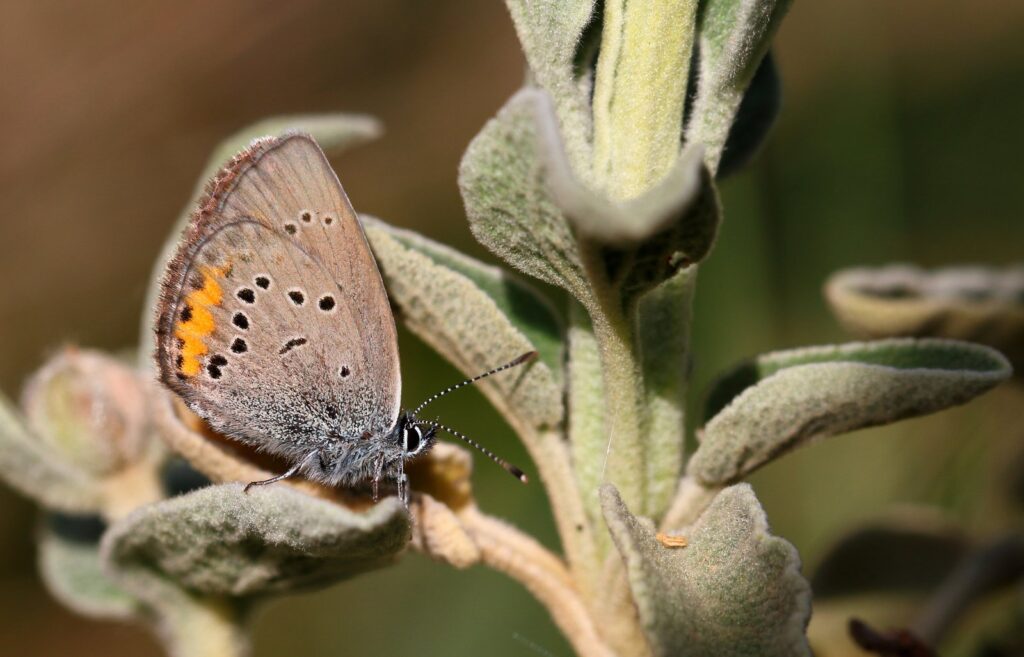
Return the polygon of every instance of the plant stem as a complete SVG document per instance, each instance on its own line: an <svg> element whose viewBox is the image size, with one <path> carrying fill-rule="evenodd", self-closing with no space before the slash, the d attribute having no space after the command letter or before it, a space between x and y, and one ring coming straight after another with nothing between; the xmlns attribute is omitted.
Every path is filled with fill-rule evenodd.
<svg viewBox="0 0 1024 657"><path fill-rule="evenodd" d="M722 488L718 487L707 487L691 476L686 476L680 480L676 494L669 508L660 522L660 529L668 531L679 529L695 522Z"/></svg>
<svg viewBox="0 0 1024 657"><path fill-rule="evenodd" d="M533 539L507 524L484 514L473 508L459 514L468 531L480 548L483 562L518 581L548 610L553 620L570 642L579 657L616 657L598 633L591 617L563 564Z"/></svg>
<svg viewBox="0 0 1024 657"><path fill-rule="evenodd" d="M242 627L236 611L226 600L215 598L192 598L189 604L179 604L164 610L159 622L158 631L170 657L244 657L250 654L248 634Z"/></svg>
<svg viewBox="0 0 1024 657"><path fill-rule="evenodd" d="M641 298L635 315L637 347L642 365L646 416L644 431L648 447L646 463L648 515L660 519L672 501L682 469L685 446L685 399L689 374L689 347L692 304L697 268L693 266L683 270Z"/></svg>
<svg viewBox="0 0 1024 657"><path fill-rule="evenodd" d="M601 454L597 482L588 481L586 485L593 488L603 482L611 482L617 486L624 499L641 514L646 513L645 486L645 444L642 438L643 415L642 372L634 347L632 327L625 317L617 290L606 280L600 245L581 240L580 251L594 293L594 301L588 309L594 338L600 355L600 363L603 397L584 399L576 390L577 403L590 405L589 414L603 414L604 424L591 423L589 429L600 433L584 434L579 426L575 428L573 439L582 443L574 448L582 457L591 458ZM596 489L583 491L589 504L591 517L598 519L603 517L597 502ZM589 463L585 468L594 469L594 463ZM598 557L603 561L603 550Z"/></svg>
<svg viewBox="0 0 1024 657"><path fill-rule="evenodd" d="M115 522L141 506L158 501L164 497L156 467L153 463L147 461L129 465L115 474L104 479L102 483L103 491L103 505L102 514L109 523Z"/></svg>

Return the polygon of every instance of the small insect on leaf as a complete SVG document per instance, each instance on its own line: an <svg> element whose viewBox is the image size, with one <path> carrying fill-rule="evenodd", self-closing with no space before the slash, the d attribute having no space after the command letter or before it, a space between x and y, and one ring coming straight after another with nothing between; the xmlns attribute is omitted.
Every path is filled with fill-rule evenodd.
<svg viewBox="0 0 1024 657"><path fill-rule="evenodd" d="M688 546L688 540L685 536L669 534L662 532L658 532L656 535L656 539L664 546L668 548L683 548Z"/></svg>

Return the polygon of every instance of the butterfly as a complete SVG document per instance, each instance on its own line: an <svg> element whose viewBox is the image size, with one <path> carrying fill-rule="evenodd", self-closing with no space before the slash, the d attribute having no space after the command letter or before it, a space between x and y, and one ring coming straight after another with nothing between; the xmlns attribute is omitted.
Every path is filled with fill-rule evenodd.
<svg viewBox="0 0 1024 657"><path fill-rule="evenodd" d="M209 183L165 271L156 310L156 358L160 380L218 432L284 459L291 466L278 476L246 486L267 484L297 475L332 486L356 488L372 482L375 499L381 481L395 481L402 501L409 499L404 463L429 451L440 428L478 448L521 481L527 480L523 472L458 432L433 421L419 420L417 414L427 403L458 388L533 359L534 351L432 396L411 413L400 410L401 381L396 327L384 285L357 215L322 150L308 134L292 133L256 140L221 169Z"/></svg>

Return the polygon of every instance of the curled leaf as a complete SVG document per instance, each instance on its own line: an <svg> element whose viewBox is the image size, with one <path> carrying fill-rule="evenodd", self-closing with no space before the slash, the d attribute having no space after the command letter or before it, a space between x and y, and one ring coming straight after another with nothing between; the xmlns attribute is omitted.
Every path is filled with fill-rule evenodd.
<svg viewBox="0 0 1024 657"><path fill-rule="evenodd" d="M226 484L211 487L142 508L110 528L102 540L104 557L129 578L133 571L144 570L204 594L247 596L272 592L316 588L389 564L408 542L410 529L407 515L398 499L389 497L362 514L283 486L262 487L244 493L240 484Z"/></svg>
<svg viewBox="0 0 1024 657"><path fill-rule="evenodd" d="M765 354L731 372L711 392L706 416L713 416L704 428L702 442L688 464L688 472L707 485L720 485L738 481L764 464L812 440L931 413L966 402L994 387L1009 376L1012 368L1001 354L986 347L958 341L931 339L893 339L874 342L807 348Z"/></svg>
<svg viewBox="0 0 1024 657"><path fill-rule="evenodd" d="M458 181L472 232L478 241L518 270L553 285L561 287L586 305L590 302L590 292L576 239L560 210L550 197L544 165L538 153L535 104L538 92L528 88L514 95L494 118L488 122L467 148L460 165Z"/></svg>
<svg viewBox="0 0 1024 657"><path fill-rule="evenodd" d="M504 411L514 413L536 427L556 426L562 419L560 325L550 306L528 287L493 267L489 267L414 233L393 228L378 220L364 216L364 227L382 274L391 302L396 306L405 325L467 374L477 374L525 352L542 349L542 359L523 370L481 381L481 388L506 400L498 406Z"/></svg>
<svg viewBox="0 0 1024 657"><path fill-rule="evenodd" d="M0 395L0 477L14 489L49 508L70 513L92 513L100 510L102 503L102 488L98 479L69 460L65 454L48 449L42 441L28 429L21 415L7 399Z"/></svg>
<svg viewBox="0 0 1024 657"><path fill-rule="evenodd" d="M804 633L810 614L810 588L800 573L800 561L795 549L788 542L769 533L766 517L750 486L743 484L723 489L694 525L673 532L673 536L686 539L687 547L669 547L659 541L652 521L631 515L613 485L606 484L600 489L605 520L623 560L636 605L653 653L657 656L698 657L713 655L723 657L757 655L761 657L811 655Z"/></svg>
<svg viewBox="0 0 1024 657"><path fill-rule="evenodd" d="M472 505L474 501L470 478L472 470L472 457L468 451L457 445L439 441L426 456L409 463L406 470L413 489L428 495L455 511L460 511Z"/></svg>
<svg viewBox="0 0 1024 657"><path fill-rule="evenodd" d="M573 172L560 135L551 99L540 91L526 90L519 95L529 96L534 104L540 150L553 200L575 226L584 234L602 243L611 244L640 242L668 229L685 215L708 183L704 176L703 147L699 145L689 146L683 150L665 177L643 194L624 201L613 200L583 184ZM696 219L706 223L690 226L687 232L691 235L683 251L690 260L699 260L708 252L717 228L717 216L706 217L695 214Z"/></svg>
<svg viewBox="0 0 1024 657"><path fill-rule="evenodd" d="M412 543L415 548L434 559L445 562L457 568L466 568L479 562L481 558L481 550L454 511L441 502L428 495L421 495L414 500L410 508L415 519Z"/></svg>
<svg viewBox="0 0 1024 657"><path fill-rule="evenodd" d="M791 0L709 0L702 3L698 21L700 57L697 92L686 130L686 143L702 143L707 147L706 160L711 171L717 171L724 146L746 90L769 46L772 38L788 8Z"/></svg>
<svg viewBox="0 0 1024 657"><path fill-rule="evenodd" d="M140 611L137 600L111 580L103 570L99 552L99 540L104 526L98 517L73 517L53 514L46 519L38 534L38 560L41 576L48 590L63 604L78 613L88 617L104 619L127 619L135 617Z"/></svg>
<svg viewBox="0 0 1024 657"><path fill-rule="evenodd" d="M248 126L230 136L218 144L200 178L200 189L223 165L257 138L270 135L279 135L289 131L297 131L311 134L324 152L329 155L337 155L349 149L380 137L383 132L383 126L375 117L361 114L325 113L324 114L288 115L271 117Z"/></svg>
<svg viewBox="0 0 1024 657"><path fill-rule="evenodd" d="M855 334L866 337L925 336L955 338L986 344L1002 351L1019 370L1024 363L1024 266L1012 266L1003 269L965 266L944 268L930 271L907 265L891 265L886 267L847 269L834 274L826 283L825 294L833 312L843 326Z"/></svg>
<svg viewBox="0 0 1024 657"><path fill-rule="evenodd" d="M63 350L32 376L25 388L23 403L27 419L39 441L47 450L64 455L67 460L83 470L98 477L107 476L144 458L152 458L153 443L148 420L149 409L142 382L137 373L113 358L99 352L70 347Z"/></svg>
<svg viewBox="0 0 1024 657"><path fill-rule="evenodd" d="M591 122L590 101L591 72L588 67L577 66L581 43L588 28L597 19L594 0L505 0L535 82L549 93L554 100L560 128L565 136L573 166L582 174L589 171Z"/></svg>
<svg viewBox="0 0 1024 657"><path fill-rule="evenodd" d="M278 135L291 130L299 131L311 134L327 155L334 156L348 149L376 138L382 133L383 129L379 121L369 115L334 113L323 114L288 115L269 118L247 126L220 142L213 152L200 176L192 197L175 223L154 265L147 290L141 329L143 344L148 345L148 341L154 330L155 315L151 311L156 305L160 291L160 283L168 263L175 251L181 235L189 220L197 199L202 195L205 184L226 163L237 153L243 150L256 138L271 135ZM142 348L139 355L139 366L149 372L153 367L152 355L148 348Z"/></svg>

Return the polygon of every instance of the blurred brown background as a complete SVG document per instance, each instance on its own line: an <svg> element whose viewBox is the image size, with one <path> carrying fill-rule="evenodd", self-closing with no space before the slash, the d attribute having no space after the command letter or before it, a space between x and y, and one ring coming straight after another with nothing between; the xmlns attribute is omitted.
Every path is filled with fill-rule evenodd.
<svg viewBox="0 0 1024 657"><path fill-rule="evenodd" d="M522 81L523 63L510 21L501 2L292 0L288 2L6 1L0 4L0 336L0 387L11 396L52 349L68 341L113 350L136 344L145 288L153 261L214 145L228 133L270 114L339 110L371 113L385 121L387 135L334 163L356 207L483 257L466 226L455 181L456 165L468 141ZM698 292L695 399L714 374L741 357L774 348L843 340L820 300L820 284L829 272L847 265L905 260L927 265L1020 260L1024 243L1021 154L1024 150L1024 4L1016 0L980 0L972 3L806 0L795 2L775 48L786 92L781 120L760 159L723 187L727 220ZM998 391L966 409L832 441L774 466L754 480L776 530L800 547L808 570L841 528L891 502L937 503L974 528L995 523L984 502L1017 435L1004 431L1016 410L1011 396ZM258 620L256 654L360 655L570 654L543 611L517 586L482 568L457 573L412 555L395 568L320 592L274 602ZM156 655L159 649L142 630L76 618L51 600L34 574L33 507L6 489L0 489L0 641L4 654ZM476 480L482 505L556 544L539 486L520 489L481 462ZM521 463L525 454L475 392L446 405L445 418ZM406 394L415 399L455 379L454 371L406 335L402 344Z"/></svg>

